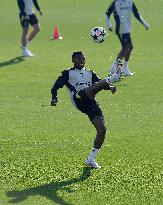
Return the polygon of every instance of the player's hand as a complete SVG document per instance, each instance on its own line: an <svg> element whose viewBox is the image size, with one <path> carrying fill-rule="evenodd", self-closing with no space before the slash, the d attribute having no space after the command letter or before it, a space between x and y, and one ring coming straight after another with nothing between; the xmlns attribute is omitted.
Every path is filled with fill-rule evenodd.
<svg viewBox="0 0 163 205"><path fill-rule="evenodd" d="M24 17L25 20L29 20L30 18L28 15Z"/></svg>
<svg viewBox="0 0 163 205"><path fill-rule="evenodd" d="M43 11L41 9L39 12L40 16L44 15L43 14Z"/></svg>
<svg viewBox="0 0 163 205"><path fill-rule="evenodd" d="M149 24L145 23L147 24L144 24L145 30L148 30L150 28Z"/></svg>
<svg viewBox="0 0 163 205"><path fill-rule="evenodd" d="M116 91L116 87L114 85L110 85L110 89L113 95Z"/></svg>
<svg viewBox="0 0 163 205"><path fill-rule="evenodd" d="M51 102L51 106L56 106L56 105L58 101L57 99L53 99Z"/></svg>

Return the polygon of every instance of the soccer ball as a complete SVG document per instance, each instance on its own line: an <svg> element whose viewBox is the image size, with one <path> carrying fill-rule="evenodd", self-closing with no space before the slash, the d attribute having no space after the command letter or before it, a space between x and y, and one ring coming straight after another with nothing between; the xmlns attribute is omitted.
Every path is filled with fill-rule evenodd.
<svg viewBox="0 0 163 205"><path fill-rule="evenodd" d="M91 32L91 36L94 42L99 43L101 43L105 40L106 36L106 30L102 27L96 27L92 29Z"/></svg>

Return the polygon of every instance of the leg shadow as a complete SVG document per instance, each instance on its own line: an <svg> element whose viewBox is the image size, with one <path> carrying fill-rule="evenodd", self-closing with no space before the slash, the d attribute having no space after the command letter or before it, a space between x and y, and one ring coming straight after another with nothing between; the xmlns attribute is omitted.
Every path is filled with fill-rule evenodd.
<svg viewBox="0 0 163 205"><path fill-rule="evenodd" d="M72 204L67 202L59 196L57 192L60 190L63 190L69 193L73 192L75 192L68 187L68 186L76 183L85 181L91 174L91 172L92 168L88 167L84 167L83 170L82 174L79 177L70 179L71 180L63 181L59 182L61 181L52 182L49 184L41 185L36 187L23 190L19 191L15 190L6 192L6 194L7 196L13 198L8 202L12 204L14 203L18 203L27 199L31 196L37 196L37 195L45 197L58 204L63 205L74 205Z"/></svg>
<svg viewBox="0 0 163 205"><path fill-rule="evenodd" d="M24 57L23 56L20 56L16 57L7 61L1 62L0 63L0 67L3 67L8 66L14 64L21 63L19 62L25 61Z"/></svg>

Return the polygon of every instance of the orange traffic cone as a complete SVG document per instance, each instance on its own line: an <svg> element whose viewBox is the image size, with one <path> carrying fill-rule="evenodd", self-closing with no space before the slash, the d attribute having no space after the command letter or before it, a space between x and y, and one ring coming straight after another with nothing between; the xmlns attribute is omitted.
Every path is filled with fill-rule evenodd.
<svg viewBox="0 0 163 205"><path fill-rule="evenodd" d="M53 38L51 39L56 40L62 39L62 37L60 35L59 31L58 26L54 26L53 34Z"/></svg>

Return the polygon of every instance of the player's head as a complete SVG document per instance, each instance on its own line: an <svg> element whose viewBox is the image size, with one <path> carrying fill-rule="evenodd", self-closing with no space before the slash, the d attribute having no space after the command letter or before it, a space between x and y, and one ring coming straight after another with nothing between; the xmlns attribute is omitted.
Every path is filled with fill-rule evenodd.
<svg viewBox="0 0 163 205"><path fill-rule="evenodd" d="M74 67L78 69L82 69L84 67L85 61L85 57L83 52L79 51L75 51L74 53L73 51L72 58L72 62L74 63Z"/></svg>

